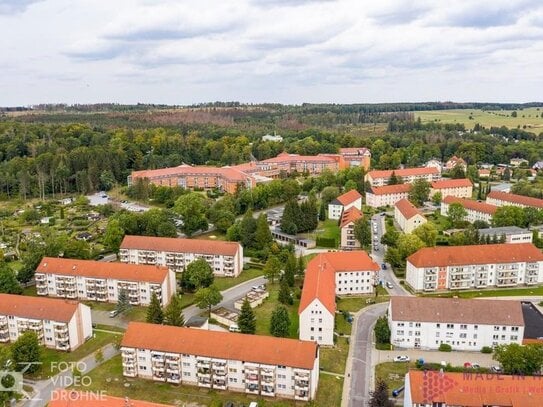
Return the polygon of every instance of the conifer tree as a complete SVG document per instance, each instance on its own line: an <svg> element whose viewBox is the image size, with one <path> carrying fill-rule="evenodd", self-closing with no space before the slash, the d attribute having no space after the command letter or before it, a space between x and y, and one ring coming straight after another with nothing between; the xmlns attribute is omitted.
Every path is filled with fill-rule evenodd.
<svg viewBox="0 0 543 407"><path fill-rule="evenodd" d="M163 324L164 315L161 306L160 302L154 290L151 295L151 299L150 304L147 310L146 322L156 324Z"/></svg>
<svg viewBox="0 0 543 407"><path fill-rule="evenodd" d="M241 333L250 334L254 334L256 330L256 320L254 312L247 298L246 297L243 303L241 309L238 319L238 326Z"/></svg>

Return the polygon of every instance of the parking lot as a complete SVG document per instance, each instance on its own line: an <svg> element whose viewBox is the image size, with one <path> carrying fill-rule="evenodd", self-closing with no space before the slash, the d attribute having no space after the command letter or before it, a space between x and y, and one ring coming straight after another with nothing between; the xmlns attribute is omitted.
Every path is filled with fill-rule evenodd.
<svg viewBox="0 0 543 407"><path fill-rule="evenodd" d="M472 364L476 363L482 367L491 368L489 367L497 365L497 362L492 359L492 354L485 354L478 352L461 352L457 351L449 352L414 350L406 350L384 351L374 350L375 354L371 361L376 365L382 363L389 362L393 362L395 357L401 355L407 355L410 359L413 362L421 358L428 363L440 363L443 361L457 367L464 366L464 363L468 362Z"/></svg>

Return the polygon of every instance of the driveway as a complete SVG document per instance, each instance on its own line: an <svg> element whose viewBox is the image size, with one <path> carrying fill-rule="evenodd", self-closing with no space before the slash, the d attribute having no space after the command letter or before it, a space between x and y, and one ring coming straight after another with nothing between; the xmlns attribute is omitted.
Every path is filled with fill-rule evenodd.
<svg viewBox="0 0 543 407"><path fill-rule="evenodd" d="M424 359L425 362L434 363L440 363L444 361L451 364L453 366L463 366L465 362L476 363L483 367L489 368L494 365L497 365L497 362L492 360L492 354L484 354L480 352L463 352L459 351L447 352L443 352L428 350L405 350L385 351L374 350L374 354L372 356L372 365L374 366L381 363L389 362L393 362L394 357L400 355L406 355L410 357L411 361L415 361L420 358Z"/></svg>

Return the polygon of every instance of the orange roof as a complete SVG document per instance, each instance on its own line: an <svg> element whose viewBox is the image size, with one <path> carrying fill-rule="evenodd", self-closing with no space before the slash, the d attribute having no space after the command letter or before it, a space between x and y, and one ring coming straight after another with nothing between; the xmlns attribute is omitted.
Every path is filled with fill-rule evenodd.
<svg viewBox="0 0 543 407"><path fill-rule="evenodd" d="M322 253L313 258L307 265L305 275L303 289L298 312L299 314L311 304L314 299L318 299L333 315L336 309L335 298L335 273L349 271L379 271L380 267L369 256L365 251L359 250L346 252L334 252Z"/></svg>
<svg viewBox="0 0 543 407"><path fill-rule="evenodd" d="M502 192L498 191L492 191L487 195L487 199L489 198L526 206L531 207L539 208L543 208L543 199L539 199L531 197L509 193Z"/></svg>
<svg viewBox="0 0 543 407"><path fill-rule="evenodd" d="M337 197L334 201L338 201L338 203L344 206L348 205L356 201L357 200L362 198L361 194L357 191L353 189Z"/></svg>
<svg viewBox="0 0 543 407"><path fill-rule="evenodd" d="M410 370L408 373L409 391L411 395L411 403L419 405L431 405L443 403L449 406L480 407L490 406L523 407L538 407L543 406L543 393L541 389L541 376L511 376L500 374L483 374L471 373L427 371Z"/></svg>
<svg viewBox="0 0 543 407"><path fill-rule="evenodd" d="M493 215L497 211L497 206L469 199L460 198L452 196L447 196L441 201L446 204L458 203L462 205L466 209L474 211Z"/></svg>
<svg viewBox="0 0 543 407"><path fill-rule="evenodd" d="M51 396L51 400L48 405L50 407L173 407L173 405L160 404L151 402L118 397L109 396L104 394L88 392L79 392L74 390L56 389Z"/></svg>
<svg viewBox="0 0 543 407"><path fill-rule="evenodd" d="M134 249L154 251L161 251L181 253L194 253L199 254L235 256L241 248L240 244L235 242L217 241L198 239L191 239L141 236L126 235L123 240L120 247L122 249Z"/></svg>
<svg viewBox="0 0 543 407"><path fill-rule="evenodd" d="M285 163L308 162L337 162L334 158L326 155L308 156L295 154L291 154L284 152L275 157L261 161L267 163Z"/></svg>
<svg viewBox="0 0 543 407"><path fill-rule="evenodd" d="M0 294L0 315L10 315L25 318L44 320L50 320L60 322L69 322L72 318L77 309L79 303L75 301L38 297L4 294Z"/></svg>
<svg viewBox="0 0 543 407"><path fill-rule="evenodd" d="M129 281L142 281L156 283L162 283L167 277L169 271L167 267L152 265L141 265L112 262L101 262L97 261L48 257L44 257L36 269L36 273L41 273L70 276L83 276L89 278L114 279Z"/></svg>
<svg viewBox="0 0 543 407"><path fill-rule="evenodd" d="M378 187L371 187L371 193L375 195L383 195L403 193L407 193L410 191L411 185L411 184L406 183L408 184L387 185Z"/></svg>
<svg viewBox="0 0 543 407"><path fill-rule="evenodd" d="M192 166L186 165L181 165L181 166L165 168L153 170L148 170L134 171L131 175L133 179L138 178L146 178L153 179L165 177L188 175L203 176L210 176L223 177L231 181L245 181L250 177L241 171L231 167Z"/></svg>
<svg viewBox="0 0 543 407"><path fill-rule="evenodd" d="M318 350L318 346L314 342L260 335L252 335L177 327L136 322L130 322L121 342L122 347L145 349L223 359L275 365L283 365L298 368L313 369Z"/></svg>
<svg viewBox="0 0 543 407"><path fill-rule="evenodd" d="M431 183L431 187L434 189L459 188L462 187L471 187L473 186L472 182L468 179L464 178L465 179L444 179L437 181L435 181Z"/></svg>
<svg viewBox="0 0 543 407"><path fill-rule="evenodd" d="M471 299L394 296L391 299L391 317L393 321L401 321L447 323L480 324L491 325L525 326L521 302L509 300Z"/></svg>
<svg viewBox="0 0 543 407"><path fill-rule="evenodd" d="M395 205L398 209L405 219L410 219L415 216L418 215L423 216L422 214L411 202L404 198L397 202Z"/></svg>
<svg viewBox="0 0 543 407"><path fill-rule="evenodd" d="M520 243L518 244L498 244L478 245L456 246L439 246L422 248L407 258L407 261L417 267L437 267L454 266L476 264L495 264L517 262L530 262L543 261L543 252L531 243Z"/></svg>
<svg viewBox="0 0 543 407"><path fill-rule="evenodd" d="M353 206L348 209L342 213L342 216L340 222L340 228L342 228L348 224L357 220L363 217L363 214L357 207Z"/></svg>
<svg viewBox="0 0 543 407"><path fill-rule="evenodd" d="M427 175L439 174L438 168L432 167L417 167L415 168L408 168L392 170L376 170L370 171L367 175L373 179L380 178L390 178L393 172L397 176L403 177L421 175L429 174Z"/></svg>

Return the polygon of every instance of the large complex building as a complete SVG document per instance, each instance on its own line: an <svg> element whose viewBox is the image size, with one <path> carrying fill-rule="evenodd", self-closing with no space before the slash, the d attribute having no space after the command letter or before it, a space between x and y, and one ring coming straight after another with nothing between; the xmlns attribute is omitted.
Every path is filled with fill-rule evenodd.
<svg viewBox="0 0 543 407"><path fill-rule="evenodd" d="M298 311L299 317L299 338L303 340L315 341L322 345L333 345L334 331L334 321L336 308L335 299L336 295L340 296L358 294L368 294L372 293L377 282L379 267L368 255L365 251L357 251L320 253L307 264L302 294Z"/></svg>
<svg viewBox="0 0 543 407"><path fill-rule="evenodd" d="M486 202L493 205L498 206L505 206L507 205L523 207L531 207L539 209L543 209L543 199L539 199L515 194L498 191L491 191L486 198Z"/></svg>
<svg viewBox="0 0 543 407"><path fill-rule="evenodd" d="M352 207L356 207L358 210L362 210L362 197L358 191L355 190L351 190L339 196L328 204L328 218L334 220L339 220L341 217L343 212Z"/></svg>
<svg viewBox="0 0 543 407"><path fill-rule="evenodd" d="M487 407L491 406L510 407L538 407L543 406L543 392L541 392L541 376L511 376L503 375L467 373L410 370L405 378L405 386L403 407Z"/></svg>
<svg viewBox="0 0 543 407"><path fill-rule="evenodd" d="M176 275L165 267L104 262L84 260L44 257L35 271L36 286L38 295L105 302L117 302L121 290L126 290L131 305L149 305L152 293L155 293L163 305L167 305L176 291Z"/></svg>
<svg viewBox="0 0 543 407"><path fill-rule="evenodd" d="M193 261L200 258L205 259L213 270L214 275L224 277L237 277L243 269L243 248L239 243L233 242L159 237L136 236L126 235L122 241L119 254L121 262L126 263L167 266L171 271L181 272Z"/></svg>
<svg viewBox="0 0 543 407"><path fill-rule="evenodd" d="M91 312L89 307L74 301L5 294L0 294L0 342L15 342L20 335L27 331L33 331L37 336L39 341L47 347L58 350L67 351L72 351L84 343L86 339L92 336L92 327Z"/></svg>
<svg viewBox="0 0 543 407"><path fill-rule="evenodd" d="M415 291L427 291L473 289L480 289L490 287L512 287L522 285L535 285L543 282L543 253L532 244L526 243L514 244L505 244L429 247L421 249L407 258L406 281Z"/></svg>
<svg viewBox="0 0 543 407"><path fill-rule="evenodd" d="M371 153L369 149L363 147L359 148L340 148L339 153L343 158L347 166L350 167L361 166L366 172L370 167L371 157Z"/></svg>
<svg viewBox="0 0 543 407"><path fill-rule="evenodd" d="M177 384L185 384L218 390L225 390L270 397L282 397L305 401L315 398L318 383L319 369L319 349L316 343L291 339L194 329L189 328L130 322L121 344L123 374L127 377L136 377Z"/></svg>
<svg viewBox="0 0 543 407"><path fill-rule="evenodd" d="M532 243L533 236L533 232L527 229L520 228L516 226L510 226L506 227L500 227L483 229L479 229L478 232L480 237L489 239L492 241L505 237L505 243L517 244L518 243Z"/></svg>
<svg viewBox="0 0 543 407"><path fill-rule="evenodd" d="M365 181L370 183L371 187L388 185L389 180L393 174L397 177L400 177L404 183L412 183L417 180L425 180L429 182L437 181L441 178L441 174L438 168L432 167L419 167L415 168L410 168L391 170L374 170L367 173L365 177Z"/></svg>
<svg viewBox="0 0 543 407"><path fill-rule="evenodd" d="M447 196L442 201L440 211L442 216L448 216L449 206L455 203L460 204L466 211L465 220L473 224L476 221L483 221L490 224L493 216L497 210L497 206L492 205L484 202L475 201L475 200L459 198L451 196Z"/></svg>
<svg viewBox="0 0 543 407"><path fill-rule="evenodd" d="M371 190L366 192L366 205L376 208L381 207L388 206L392 206L396 204L400 200L408 198L411 185L409 184L400 184L396 185L388 185L377 187L371 187Z"/></svg>
<svg viewBox="0 0 543 407"><path fill-rule="evenodd" d="M449 344L454 350L467 351L479 351L484 347L494 347L499 345L513 343L522 344L525 327L521 301L469 299L417 297L406 297L393 296L389 304L388 315L389 324L391 331L391 344L397 347L408 348L437 350L441 344Z"/></svg>
<svg viewBox="0 0 543 407"><path fill-rule="evenodd" d="M356 207L352 207L343 212L340 222L340 247L344 250L351 250L355 249L360 248L360 243L355 236L354 230L355 224L357 220L362 218L363 216L362 212Z"/></svg>
<svg viewBox="0 0 543 407"><path fill-rule="evenodd" d="M472 182L468 179L442 179L431 183L430 197L434 196L437 192L441 193L442 198L449 196L460 198L471 198L473 191L473 186Z"/></svg>
<svg viewBox="0 0 543 407"><path fill-rule="evenodd" d="M418 227L427 222L427 220L419 210L410 202L406 199L402 199L395 204L394 214L394 218L404 233L411 233Z"/></svg>

